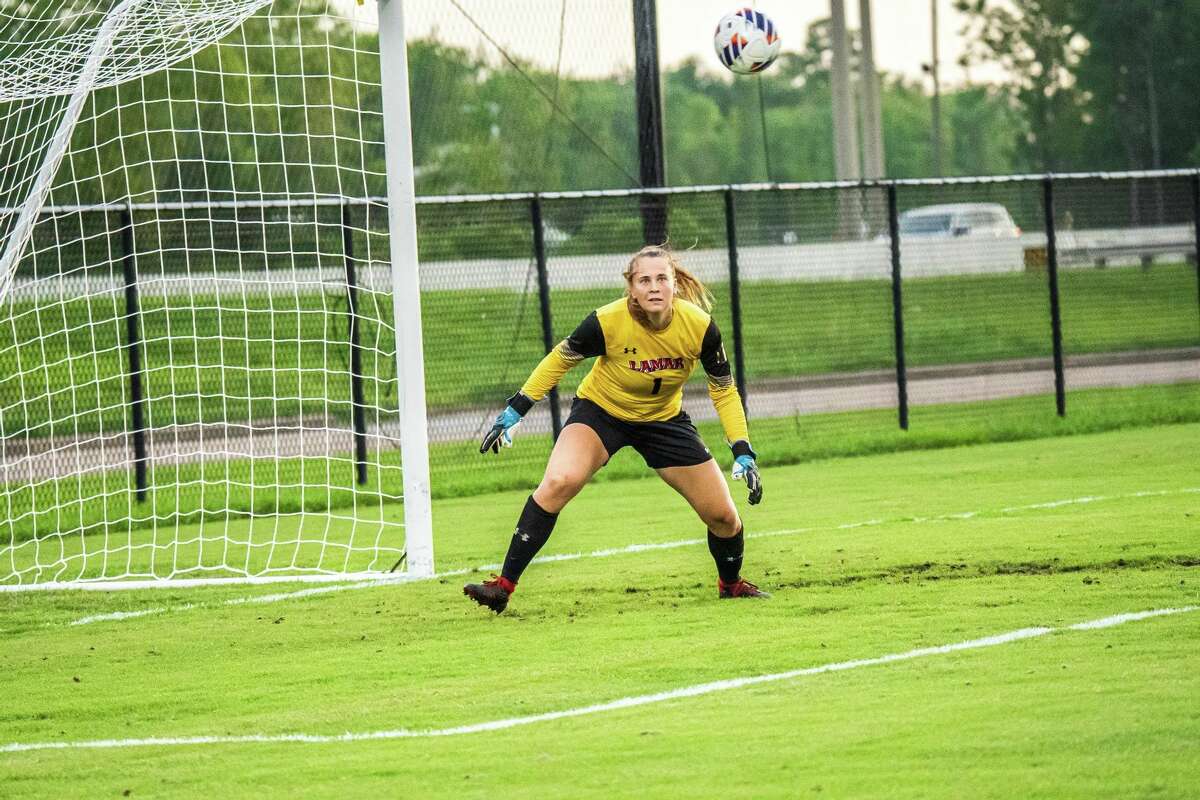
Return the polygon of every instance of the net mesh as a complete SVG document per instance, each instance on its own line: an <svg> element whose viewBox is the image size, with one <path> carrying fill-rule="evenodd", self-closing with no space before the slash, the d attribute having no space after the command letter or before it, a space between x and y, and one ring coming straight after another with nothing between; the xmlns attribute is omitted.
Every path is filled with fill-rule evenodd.
<svg viewBox="0 0 1200 800"><path fill-rule="evenodd" d="M119 0L115 2L36 0L6 13L0 31L0 227L4 231L0 294L0 583L352 572L390 568L403 550L395 352L386 209L378 43L375 8L330 0Z"/></svg>
<svg viewBox="0 0 1200 800"><path fill-rule="evenodd" d="M633 71L632 3L621 0L507 0L501 4L488 0L409 0L405 5L413 105L413 135L417 188L421 195L629 187L638 185L637 124Z"/></svg>

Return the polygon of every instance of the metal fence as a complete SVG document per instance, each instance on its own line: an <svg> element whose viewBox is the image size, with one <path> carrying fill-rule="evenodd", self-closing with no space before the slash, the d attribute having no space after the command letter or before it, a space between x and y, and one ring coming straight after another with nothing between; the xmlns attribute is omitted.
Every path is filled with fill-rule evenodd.
<svg viewBox="0 0 1200 800"><path fill-rule="evenodd" d="M801 426L854 430L860 410L887 411L900 429L920 425L920 409L1044 393L1046 414L1066 414L1073 389L1200 380L1200 280L1195 259L1200 230L1200 171L711 187L679 189L421 198L417 207L432 474L481 461L474 443L540 358L594 308L619 296L628 256L642 246L648 216L664 217L671 245L715 294L715 310L751 420L793 416ZM87 337L62 320L71 348L93 349L95 391L71 395L71 426L30 426L27 410L18 409L21 387L8 380L0 440L98 440L106 429L118 434L96 457L75 455L73 470L134 468L143 487L156 440L179 442L181 430L225 425L221 447L269 422L274 455L303 456L308 415L357 462L356 475L365 481L366 439L394 425L394 375L389 364L391 309L383 201L331 199L287 203L47 209L36 228L32 257L22 262L7 302L14 319L61 297L105 298L103 320L89 303ZM295 318L273 348L295 347L298 374L320 373L283 406L267 384L246 378L237 402L222 402L220 420L210 420L201 398L190 412L156 377L182 366L256 373L252 355L208 334L201 317L222 315L231 296L237 313L268 325L282 311ZM566 376L555 399L532 410L520 434L546 446L512 450L510 465L540 461L587 367ZM685 390L685 408L698 422L716 419L699 374ZM38 317L38 336L55 335L48 320ZM0 362L23 343L0 343ZM228 334L250 337L251 320ZM57 381L77 379L59 369Z"/></svg>
<svg viewBox="0 0 1200 800"><path fill-rule="evenodd" d="M734 359L736 379L752 419L791 416L807 431L823 425L853 433L861 418L837 412L888 409L900 429L920 424L920 410L936 405L941 413L977 401L1045 394L1047 414L1067 414L1068 390L1200 380L1200 281L1196 265L1199 179L1195 171L1169 172L836 184L709 187L659 192L616 192L431 199L422 207L422 236L448 250L465 218L484 226L478 237L529 251L422 263L429 369L444 376L430 385L469 388L469 394L430 392L431 436L437 458L460 465L472 457L471 443L548 347L570 332L589 310L620 295L627 256L642 245L646 198L659 198L671 240L686 265L708 284L717 299L714 314ZM545 402L530 413L521 434L554 435L585 366L563 380L558 414ZM699 375L685 391L685 407L696 420L716 419ZM428 339L432 325L458 341L461 349ZM535 461L545 454L517 449L505 459ZM509 226L531 226L520 244Z"/></svg>

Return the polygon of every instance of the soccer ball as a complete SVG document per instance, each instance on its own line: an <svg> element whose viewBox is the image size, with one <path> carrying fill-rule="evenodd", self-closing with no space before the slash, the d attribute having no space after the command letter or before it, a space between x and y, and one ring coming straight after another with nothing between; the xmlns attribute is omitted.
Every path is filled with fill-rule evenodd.
<svg viewBox="0 0 1200 800"><path fill-rule="evenodd" d="M714 46L718 57L722 64L734 73L747 74L759 72L767 68L776 60L781 48L781 42L777 27L767 15L751 8L741 8L724 16L718 24L714 37Z"/></svg>

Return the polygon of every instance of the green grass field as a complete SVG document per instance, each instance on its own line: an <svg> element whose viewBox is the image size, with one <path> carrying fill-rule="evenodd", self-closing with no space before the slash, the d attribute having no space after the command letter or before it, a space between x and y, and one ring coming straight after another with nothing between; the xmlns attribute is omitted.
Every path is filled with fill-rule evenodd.
<svg viewBox="0 0 1200 800"><path fill-rule="evenodd" d="M124 796L715 797L1182 797L1195 795L1200 611L1075 631L1067 626L1124 613L1200 605L1200 478L1196 471L1200 423L1055 438L823 460L764 469L764 504L746 509L743 487L733 487L749 531L745 575L775 594L769 602L717 601L702 530L680 499L655 478L596 482L566 510L544 554L585 557L534 564L504 616L486 614L458 594L463 577L250 603L290 589L258 587L111 593L0 594L0 667L6 675L0 745L146 738L430 731L557 712L577 715L477 733L321 742L243 742L0 752L0 783L5 797ZM456 570L499 561L525 490L437 501L435 521L439 570ZM586 707L723 680L763 676L974 640L1036 626L1055 629L1033 638L795 677L592 713ZM137 618L70 624L92 614L157 610ZM585 554L637 544L662 545L600 557Z"/></svg>
<svg viewBox="0 0 1200 800"><path fill-rule="evenodd" d="M347 302L335 293L266 296L229 294L219 297L143 297L142 308L147 426L151 427L327 414L346 424L351 415ZM73 298L60 303L15 304L0 331L0 397L22 398L23 402L0 402L0 435L66 436L128 429L124 308L118 300ZM748 283L742 287L746 373L749 381L893 367L895 359L890 284L885 281ZM544 353L536 295L500 290L430 291L422 295L427 398L431 411L497 405L519 387ZM1018 273L911 279L904 282L907 363L913 367L1050 355L1049 297L1044 274ZM1135 268L1064 271L1060 279L1066 355L1192 346L1198 342L1195 269L1185 264L1164 264L1147 271ZM394 349L390 334L391 296L363 292L360 299L366 404L373 421L376 410L395 408L395 365L381 355ZM566 336L591 310L619 296L619 284L609 289L552 291L551 303L556 336ZM715 284L715 315L732 347L727 285ZM573 392L586 370L569 373L561 389Z"/></svg>

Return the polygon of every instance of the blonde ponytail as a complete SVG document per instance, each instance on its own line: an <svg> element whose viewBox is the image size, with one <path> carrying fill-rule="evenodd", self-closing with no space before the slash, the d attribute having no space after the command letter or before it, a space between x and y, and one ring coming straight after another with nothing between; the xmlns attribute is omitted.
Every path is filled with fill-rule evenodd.
<svg viewBox="0 0 1200 800"><path fill-rule="evenodd" d="M711 311L714 303L713 295L699 279L676 263L673 264L676 282L676 294L698 306L707 312Z"/></svg>
<svg viewBox="0 0 1200 800"><path fill-rule="evenodd" d="M713 295L699 279L683 267L674 253L667 244L645 246L633 255L623 275L626 282L625 293L631 314L639 323L647 327L651 327L644 311L632 298L630 287L634 270L640 259L658 257L665 258L671 266L675 283L675 295L695 304L707 312L711 311L714 301Z"/></svg>

